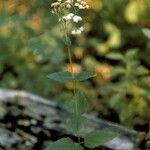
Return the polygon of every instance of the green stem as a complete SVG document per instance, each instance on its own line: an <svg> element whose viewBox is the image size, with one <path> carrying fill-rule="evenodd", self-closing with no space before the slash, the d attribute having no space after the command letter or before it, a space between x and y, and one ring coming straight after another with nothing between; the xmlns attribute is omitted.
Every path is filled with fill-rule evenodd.
<svg viewBox="0 0 150 150"><path fill-rule="evenodd" d="M68 54L69 62L71 67L72 81L73 85L73 89L74 97L76 96L76 82L74 76L73 68L72 64L73 64L72 60L71 53L70 43L67 44ZM78 109L78 104L76 100L75 103L75 113L76 115L74 116L78 118L76 118L77 120L77 126L78 124L79 124ZM80 143L80 132L78 128L79 128L78 125L77 127L78 131L77 135L78 139L78 143ZM68 36L67 35L66 33L66 42L70 40Z"/></svg>
<svg viewBox="0 0 150 150"><path fill-rule="evenodd" d="M72 64L74 63L72 63L71 50L69 44L68 47L68 54L69 62L71 66L71 70L72 78L74 79L73 67Z"/></svg>
<svg viewBox="0 0 150 150"><path fill-rule="evenodd" d="M73 86L73 95L75 98L76 94L76 84L73 68L73 63L71 53L71 44L70 39L68 35L67 27L66 22L63 21L62 24L62 26L65 32L65 38L68 52L68 56L71 69L72 80ZM78 132L76 136L78 137L78 143L80 143L80 133L78 125L79 123L78 108L78 104L76 100L75 102L75 110L74 114L75 112L75 117L78 117L76 118L77 122L77 126Z"/></svg>

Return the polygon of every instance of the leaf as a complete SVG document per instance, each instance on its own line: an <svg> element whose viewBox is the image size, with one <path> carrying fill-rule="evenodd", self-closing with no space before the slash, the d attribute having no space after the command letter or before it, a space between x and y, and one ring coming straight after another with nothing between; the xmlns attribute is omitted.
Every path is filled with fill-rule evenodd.
<svg viewBox="0 0 150 150"><path fill-rule="evenodd" d="M55 72L57 73L53 73L49 75L48 74L48 78L49 78L56 81L63 83L66 83L72 81L73 77L72 79L72 74L69 72ZM81 72L83 73L75 74L74 75L74 79L78 82L83 81L90 78L96 76L92 73L88 72Z"/></svg>
<svg viewBox="0 0 150 150"><path fill-rule="evenodd" d="M123 106L124 108L125 102L124 100L125 96L124 94L120 92L119 94L118 92L113 95L112 96L110 99L110 102L109 103L111 108L115 108L116 110L120 111L120 110ZM123 101L123 102L122 103L122 101Z"/></svg>
<svg viewBox="0 0 150 150"><path fill-rule="evenodd" d="M112 77L116 77L116 76L125 74L125 69L122 67L121 67L117 66L119 67L114 67L112 70Z"/></svg>
<svg viewBox="0 0 150 150"><path fill-rule="evenodd" d="M112 52L108 54L107 53L106 57L113 60L123 60L124 58L125 57L121 54L116 52Z"/></svg>
<svg viewBox="0 0 150 150"><path fill-rule="evenodd" d="M68 108L68 109L71 113L81 115L86 112L87 112L88 108L88 103L86 98L83 94L82 92L78 91L77 92L75 96L74 96L72 101L69 103Z"/></svg>
<svg viewBox="0 0 150 150"><path fill-rule="evenodd" d="M97 130L99 131L94 131L86 135L85 140L85 146L87 146L89 148L94 148L104 144L109 141L110 141L116 137L117 135L114 133L107 131L103 130L101 131Z"/></svg>
<svg viewBox="0 0 150 150"><path fill-rule="evenodd" d="M131 49L130 49L126 52L125 56L127 60L133 60L133 58L136 58L138 53L137 54L138 50L135 48Z"/></svg>
<svg viewBox="0 0 150 150"><path fill-rule="evenodd" d="M124 106L124 109L122 109L119 115L120 120L123 122L125 122L126 125L130 125L131 121L132 123L132 118L134 117L135 111L137 108L136 106L135 108L135 104L131 103L128 105Z"/></svg>
<svg viewBox="0 0 150 150"><path fill-rule="evenodd" d="M84 150L82 146L80 144L76 143L75 143L69 138L63 138L55 142L51 143L47 146L45 150Z"/></svg>
<svg viewBox="0 0 150 150"><path fill-rule="evenodd" d="M57 73L53 73L49 75L48 74L48 78L59 82L62 83L66 83L72 81L72 77L71 73L67 72L55 72Z"/></svg>
<svg viewBox="0 0 150 150"><path fill-rule="evenodd" d="M143 66L138 66L135 71L135 74L138 75L148 75L149 74L149 70Z"/></svg>
<svg viewBox="0 0 150 150"><path fill-rule="evenodd" d="M78 82L86 80L90 78L95 77L95 75L94 74L90 72L85 71L77 74L75 74L75 80Z"/></svg>
<svg viewBox="0 0 150 150"><path fill-rule="evenodd" d="M150 39L150 29L146 28L143 28L142 30L145 36Z"/></svg>
<svg viewBox="0 0 150 150"><path fill-rule="evenodd" d="M86 118L83 116L71 116L73 117L69 119L66 126L68 130L74 133L75 134L79 133L80 131L84 126L86 122Z"/></svg>

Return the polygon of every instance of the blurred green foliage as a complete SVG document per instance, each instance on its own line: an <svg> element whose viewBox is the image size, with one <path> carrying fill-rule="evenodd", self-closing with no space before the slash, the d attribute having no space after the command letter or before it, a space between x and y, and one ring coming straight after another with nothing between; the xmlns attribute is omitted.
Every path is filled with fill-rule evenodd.
<svg viewBox="0 0 150 150"><path fill-rule="evenodd" d="M76 38L72 38L72 51L74 58L74 64L73 66L76 71L86 70L93 71L98 75L93 79L82 84L78 84L77 86L80 90L85 92L91 104L92 111L93 113L98 112L103 116L107 116L111 115L109 110L112 109L117 112L123 124L131 125L148 123L150 119L150 76L149 72L150 68L150 39L142 33L142 28L146 27L146 28L150 27L150 0L86 0L92 8L83 13L84 18L85 34ZM56 18L50 12L50 6L51 0L33 0L29 2L28 0L0 0L0 87L7 88L22 89L39 94L43 96L48 97L66 102L69 101L72 94L67 89L73 89L73 85L70 83L64 86L48 80L46 76L52 72L70 69L69 68L69 64L67 59L65 46L63 40Z"/></svg>

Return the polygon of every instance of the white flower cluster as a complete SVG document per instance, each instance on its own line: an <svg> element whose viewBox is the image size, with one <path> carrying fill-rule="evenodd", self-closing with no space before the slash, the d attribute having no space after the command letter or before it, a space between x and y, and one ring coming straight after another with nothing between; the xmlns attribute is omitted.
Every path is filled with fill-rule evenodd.
<svg viewBox="0 0 150 150"><path fill-rule="evenodd" d="M71 32L72 35L79 35L83 32L81 31L84 31L84 28L82 27L78 28L80 29L76 29Z"/></svg>
<svg viewBox="0 0 150 150"><path fill-rule="evenodd" d="M57 1L52 3L51 6L52 7L58 7L62 5L63 5L68 8L71 8L72 4L73 5L79 8L80 9L88 9L89 7L87 3L88 2L86 2L83 0L64 0L66 1L62 0L57 0Z"/></svg>
<svg viewBox="0 0 150 150"><path fill-rule="evenodd" d="M57 0L57 1L51 4L52 10L53 8L52 13L57 14L57 15L59 18L59 22L72 22L74 24L75 28L76 29L73 29L69 32L73 35L78 35L82 33L84 29L82 26L77 28L77 23L82 21L82 17L77 15L78 10L83 9L88 9L89 7L87 3L83 0ZM70 11L74 11L73 13Z"/></svg>
<svg viewBox="0 0 150 150"><path fill-rule="evenodd" d="M58 1L51 4L51 7L59 7L61 4L62 3L61 0L58 0Z"/></svg>
<svg viewBox="0 0 150 150"><path fill-rule="evenodd" d="M89 7L89 6L85 1L81 0L77 0L77 3L76 1L75 6L79 8L80 9L88 9Z"/></svg>
<svg viewBox="0 0 150 150"><path fill-rule="evenodd" d="M62 19L64 19L66 21L73 20L73 22L78 23L78 22L83 20L82 19L81 17L76 15L72 13L70 13L67 15L62 17Z"/></svg>

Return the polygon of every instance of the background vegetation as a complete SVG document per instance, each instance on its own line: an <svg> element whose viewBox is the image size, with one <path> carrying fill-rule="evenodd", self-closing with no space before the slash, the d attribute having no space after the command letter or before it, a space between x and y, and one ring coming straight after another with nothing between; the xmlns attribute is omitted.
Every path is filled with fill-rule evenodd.
<svg viewBox="0 0 150 150"><path fill-rule="evenodd" d="M97 116L129 126L135 127L138 125L147 125L150 121L150 40L142 33L142 28L146 27L150 27L150 0L87 0L91 8L82 14L84 18L85 33L81 36L77 38L72 38L73 42L72 51L74 58L74 63L73 67L76 72L80 72L82 70L94 71L98 76L91 80L81 84L77 85L79 89L85 93L91 104L91 113ZM66 54L66 48L63 42L61 33L56 18L50 12L50 6L51 0L34 0L30 1L26 0L0 0L0 87L18 89L22 89L65 103L69 101L72 96L71 91L73 88L72 84L61 85L55 82L48 80L46 76L52 72L63 70L67 70L70 68Z"/></svg>

